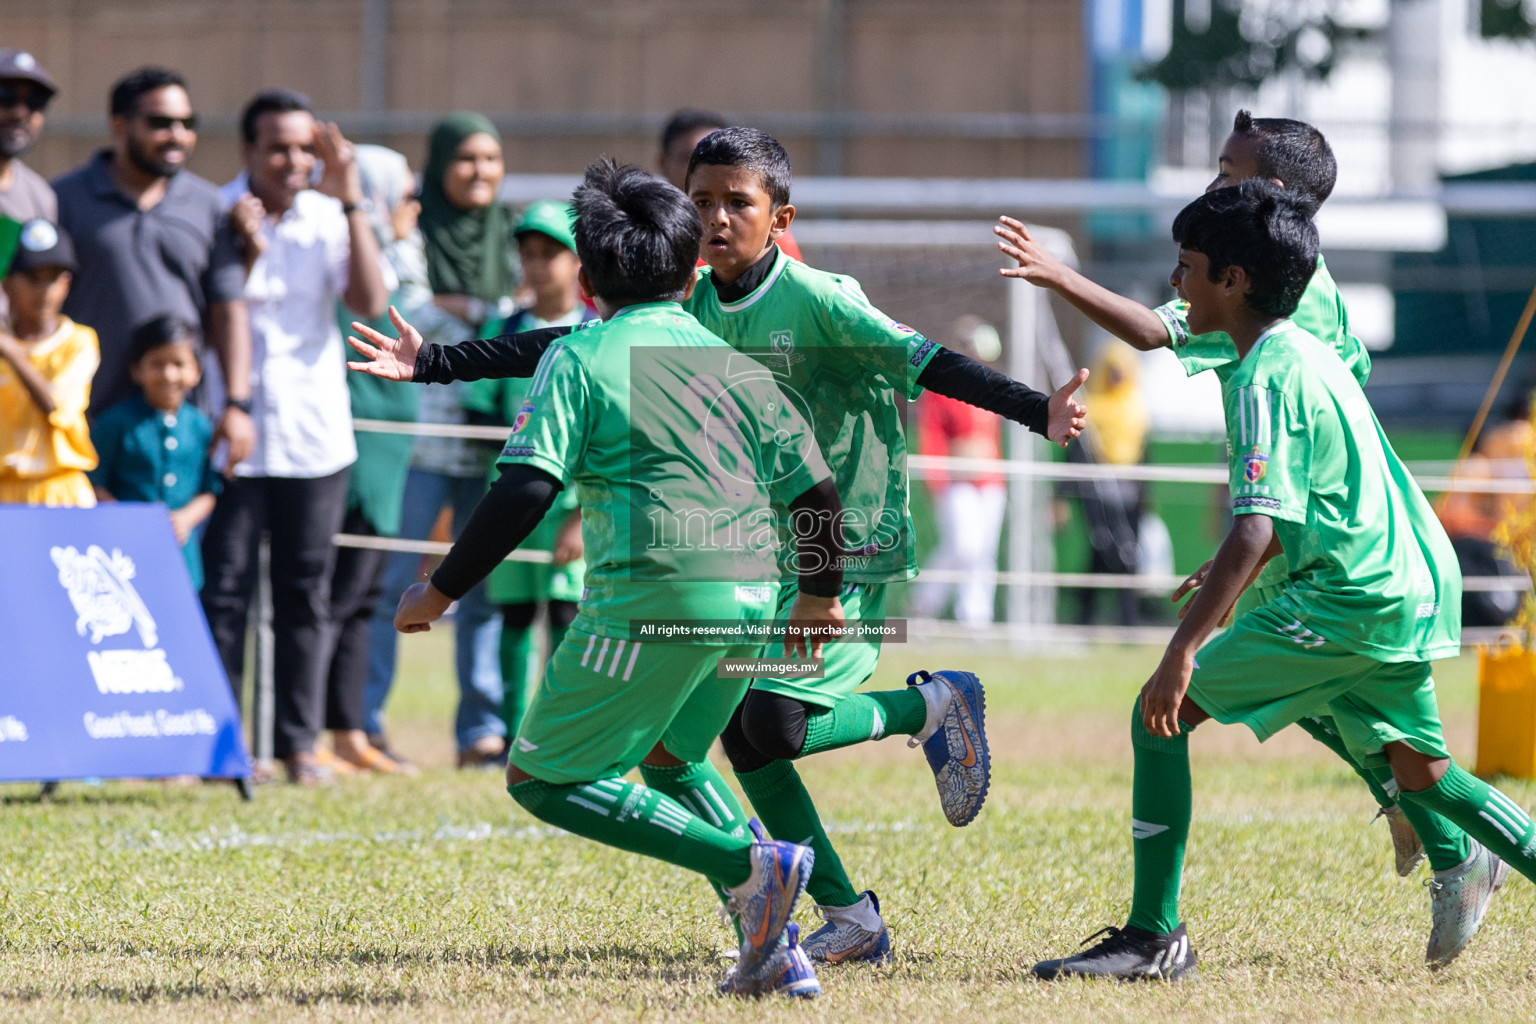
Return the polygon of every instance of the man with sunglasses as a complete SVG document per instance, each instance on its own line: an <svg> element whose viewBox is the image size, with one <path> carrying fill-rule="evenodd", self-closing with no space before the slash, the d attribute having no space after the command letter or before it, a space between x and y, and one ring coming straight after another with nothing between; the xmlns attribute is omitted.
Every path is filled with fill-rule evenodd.
<svg viewBox="0 0 1536 1024"><path fill-rule="evenodd" d="M47 181L21 161L20 156L36 143L44 123L44 109L57 90L54 82L32 54L15 48L0 48L0 216L20 225L36 219L57 222L57 201ZM0 293L0 320L8 321L6 298ZM0 257L0 270L5 261Z"/></svg>
<svg viewBox="0 0 1536 1024"><path fill-rule="evenodd" d="M212 410L219 427L215 442L228 441L227 466L231 468L250 454L257 436L250 416L250 335L243 295L244 266L216 187L185 169L197 142L197 119L183 78L172 70L146 66L117 81L110 98L112 146L55 180L60 223L74 239L79 269L64 313L98 331L102 361L91 391L92 416L133 391L128 372L129 339L135 327L155 315L169 314L203 327L209 350L216 355L228 396L222 409Z"/></svg>

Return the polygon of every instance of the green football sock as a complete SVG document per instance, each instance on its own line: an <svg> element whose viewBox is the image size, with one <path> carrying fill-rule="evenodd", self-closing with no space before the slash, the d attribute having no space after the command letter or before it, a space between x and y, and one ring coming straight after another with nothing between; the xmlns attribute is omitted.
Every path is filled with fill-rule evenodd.
<svg viewBox="0 0 1536 1024"><path fill-rule="evenodd" d="M754 772L737 773L737 778L768 833L775 838L809 846L814 850L814 863L807 890L818 905L826 906L851 906L859 899L827 834L811 799L791 761L778 760Z"/></svg>
<svg viewBox="0 0 1536 1024"><path fill-rule="evenodd" d="M808 717L802 756L882 738L889 735L911 735L921 731L927 721L926 702L917 687L907 687L900 690L851 694L829 709Z"/></svg>
<svg viewBox="0 0 1536 1024"><path fill-rule="evenodd" d="M1168 739L1151 735L1143 725L1138 699L1133 712L1132 733L1134 768L1132 819L1134 858L1134 894L1128 925L1161 934L1173 931L1179 925L1179 896L1183 859L1192 813L1192 788L1188 749L1188 726L1178 735Z"/></svg>
<svg viewBox="0 0 1536 1024"><path fill-rule="evenodd" d="M1536 824L1522 807L1500 791L1465 771L1452 762L1442 779L1430 789L1415 792L1401 791L1400 795L1405 802L1421 805L1450 820L1527 878L1536 881Z"/></svg>
<svg viewBox="0 0 1536 1024"><path fill-rule="evenodd" d="M500 635L499 657L503 686L501 713L509 740L516 736L529 697L533 642L532 630L528 628L516 629L504 625Z"/></svg>
<svg viewBox="0 0 1536 1024"><path fill-rule="evenodd" d="M618 779L560 785L529 779L507 788L514 799L534 816L551 825L610 846L662 860L734 886L746 881L752 872L749 851L753 840L729 835L697 817L669 797L650 788Z"/></svg>
<svg viewBox="0 0 1536 1024"><path fill-rule="evenodd" d="M1396 802L1415 831L1424 847L1426 859L1434 871L1448 870L1462 864L1471 853L1470 836L1453 822L1421 803L1410 799L1400 799L1403 795L1392 776L1390 768L1382 767L1370 770L1389 797L1397 797Z"/></svg>
<svg viewBox="0 0 1536 1024"><path fill-rule="evenodd" d="M1350 753L1330 716L1304 717L1295 724L1332 751L1342 760L1364 781L1379 808L1393 807L1396 802L1380 783L1373 772L1361 766Z"/></svg>
<svg viewBox="0 0 1536 1024"><path fill-rule="evenodd" d="M640 767L642 778L650 788L672 798L701 818L735 838L750 837L747 825L747 816L734 794L712 763L706 761L675 766L658 766L642 763ZM712 888L723 902L728 899L727 886L721 879L710 877L709 881Z"/></svg>
<svg viewBox="0 0 1536 1024"><path fill-rule="evenodd" d="M676 800L697 816L719 829L736 838L749 837L746 813L717 769L708 761L673 766L658 766L642 763L640 767L641 775L647 786Z"/></svg>

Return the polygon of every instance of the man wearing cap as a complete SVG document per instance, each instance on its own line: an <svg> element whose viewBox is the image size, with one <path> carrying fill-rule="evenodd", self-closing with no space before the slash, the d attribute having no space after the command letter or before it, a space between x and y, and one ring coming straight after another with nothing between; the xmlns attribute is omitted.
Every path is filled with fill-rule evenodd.
<svg viewBox="0 0 1536 1024"><path fill-rule="evenodd" d="M0 225L0 275L13 249L21 226L34 218L57 222L57 203L53 190L42 177L22 162L20 156L35 144L43 128L45 108L57 90L50 76L29 52L12 48L0 48L0 216L9 222ZM0 294L0 319L6 316L7 302Z"/></svg>
<svg viewBox="0 0 1536 1024"><path fill-rule="evenodd" d="M95 504L94 490L85 474L98 464L85 416L93 376L100 360L95 332L60 314L77 264L71 240L49 220L39 218L23 224L3 287L10 302L13 326L0 334L0 502L59 507L89 507Z"/></svg>
<svg viewBox="0 0 1536 1024"><path fill-rule="evenodd" d="M227 440L230 467L248 457L255 443L255 431L250 415L250 342L247 312L243 302L244 268L215 185L184 169L196 144L197 119L182 76L165 68L145 67L117 81L109 99L113 145L55 180L61 226L73 237L80 266L65 312L73 319L98 330L103 361L92 393L92 416L133 393L128 366L129 340L134 329L154 315L169 314L202 327L210 350L216 355L227 396L222 408L211 411L218 426L215 441Z"/></svg>

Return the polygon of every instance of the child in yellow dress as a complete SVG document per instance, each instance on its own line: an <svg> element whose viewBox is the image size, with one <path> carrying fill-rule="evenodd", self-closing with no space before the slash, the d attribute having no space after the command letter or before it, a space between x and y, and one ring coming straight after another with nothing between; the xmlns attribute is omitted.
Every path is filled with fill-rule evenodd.
<svg viewBox="0 0 1536 1024"><path fill-rule="evenodd" d="M52 506L93 507L97 501L86 473L98 464L85 415L93 377L101 361L96 331L60 315L76 266L72 242L56 226L45 220L32 220L22 227L19 244L2 286L9 302L10 325L0 332L0 502Z"/></svg>

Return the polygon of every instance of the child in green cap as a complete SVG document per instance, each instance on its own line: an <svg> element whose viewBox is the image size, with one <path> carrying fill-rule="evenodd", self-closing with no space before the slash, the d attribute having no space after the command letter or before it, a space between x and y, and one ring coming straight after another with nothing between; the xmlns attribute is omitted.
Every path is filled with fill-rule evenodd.
<svg viewBox="0 0 1536 1024"><path fill-rule="evenodd" d="M503 692L502 714L509 737L515 735L530 693L536 683L534 624L540 602L547 604L548 651L553 651L576 615L585 573L579 513L572 488L565 490L520 550L551 553L554 562L503 562L488 579L488 597L503 615L500 651ZM549 200L532 203L513 225L525 287L535 295L532 305L514 312L496 334L579 324L598 317L580 298L577 281L580 264L575 252L572 211L568 202ZM464 401L470 423L514 427L531 381L524 377L473 382ZM500 472L494 460L490 468L492 479Z"/></svg>

